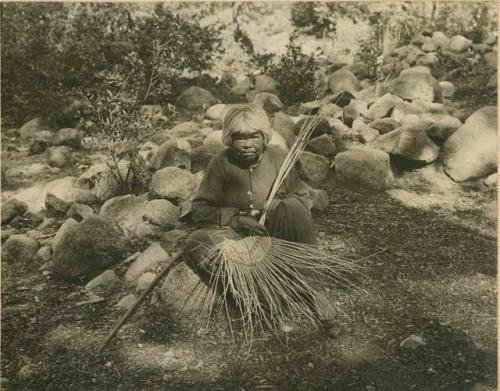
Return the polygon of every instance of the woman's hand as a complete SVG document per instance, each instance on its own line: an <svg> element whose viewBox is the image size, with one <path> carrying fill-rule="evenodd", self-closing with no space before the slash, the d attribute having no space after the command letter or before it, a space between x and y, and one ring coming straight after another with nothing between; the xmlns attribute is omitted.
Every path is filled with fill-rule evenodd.
<svg viewBox="0 0 500 391"><path fill-rule="evenodd" d="M238 232L248 236L267 236L268 234L266 227L258 223L258 222L255 218L248 216L239 216L238 224L235 230Z"/></svg>

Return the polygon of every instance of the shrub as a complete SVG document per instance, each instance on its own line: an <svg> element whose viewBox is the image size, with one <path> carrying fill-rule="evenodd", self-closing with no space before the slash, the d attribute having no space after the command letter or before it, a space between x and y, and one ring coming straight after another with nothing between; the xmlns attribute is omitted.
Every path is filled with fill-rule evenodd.
<svg viewBox="0 0 500 391"><path fill-rule="evenodd" d="M127 82L128 92L144 103L173 102L175 79L186 72L199 72L210 67L214 58L220 51L220 42L217 31L209 27L204 27L175 15L159 4L150 12L145 15L137 13L133 5L105 3L41 4L23 4L11 3L2 5L2 112L18 124L28 116L39 115L57 117L58 112L69 103L72 89L88 90L98 88L103 72L127 73L126 66L132 67L128 74L135 76ZM147 88L154 84L154 94Z"/></svg>

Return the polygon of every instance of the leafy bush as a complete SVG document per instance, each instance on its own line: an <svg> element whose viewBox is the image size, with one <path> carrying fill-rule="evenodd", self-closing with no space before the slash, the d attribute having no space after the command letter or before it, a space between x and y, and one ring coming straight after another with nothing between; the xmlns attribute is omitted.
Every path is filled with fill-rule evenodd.
<svg viewBox="0 0 500 391"><path fill-rule="evenodd" d="M296 36L291 36L285 53L277 59L274 54L254 52L251 56L250 61L252 65L263 73L268 75L274 78L278 85L278 93L284 104L289 105L314 99L316 92L315 72L318 67L313 56L306 56L295 42Z"/></svg>
<svg viewBox="0 0 500 391"><path fill-rule="evenodd" d="M58 112L71 101L73 89L88 90L99 87L102 72L107 72L130 76L126 84L129 94L136 96L141 103L173 103L175 80L185 72L199 72L210 67L214 58L220 51L220 42L217 31L209 27L204 27L175 15L159 4L150 12L145 15L137 13L133 5L108 3L38 4L3 3L2 11L2 112L18 124L28 116L39 115L57 117Z"/></svg>

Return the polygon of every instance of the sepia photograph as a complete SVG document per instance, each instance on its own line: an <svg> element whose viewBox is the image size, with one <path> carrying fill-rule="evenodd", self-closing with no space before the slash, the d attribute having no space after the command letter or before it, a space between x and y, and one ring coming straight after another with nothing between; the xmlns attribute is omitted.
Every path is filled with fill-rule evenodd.
<svg viewBox="0 0 500 391"><path fill-rule="evenodd" d="M172 391L496 391L498 386L497 302L498 2L454 0L349 1L19 2L0 1L1 183L1 391L167 390Z"/></svg>

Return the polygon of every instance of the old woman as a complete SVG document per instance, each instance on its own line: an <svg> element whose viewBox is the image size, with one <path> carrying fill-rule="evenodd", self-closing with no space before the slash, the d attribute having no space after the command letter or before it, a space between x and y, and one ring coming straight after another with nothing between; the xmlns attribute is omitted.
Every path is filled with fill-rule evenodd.
<svg viewBox="0 0 500 391"><path fill-rule="evenodd" d="M208 245L223 237L236 237L240 235L266 235L301 243L316 244L316 239L310 210L312 203L308 188L301 180L295 170L290 173L271 206L264 225L259 224L259 220L274 181L287 154L281 147L269 144L272 132L266 112L261 108L251 105L241 105L229 110L224 119L222 141L228 147L213 157L208 166L198 191L192 203L193 218L198 229L192 233L186 242L183 254L184 260L201 279L208 283L208 272L200 266Z"/></svg>

